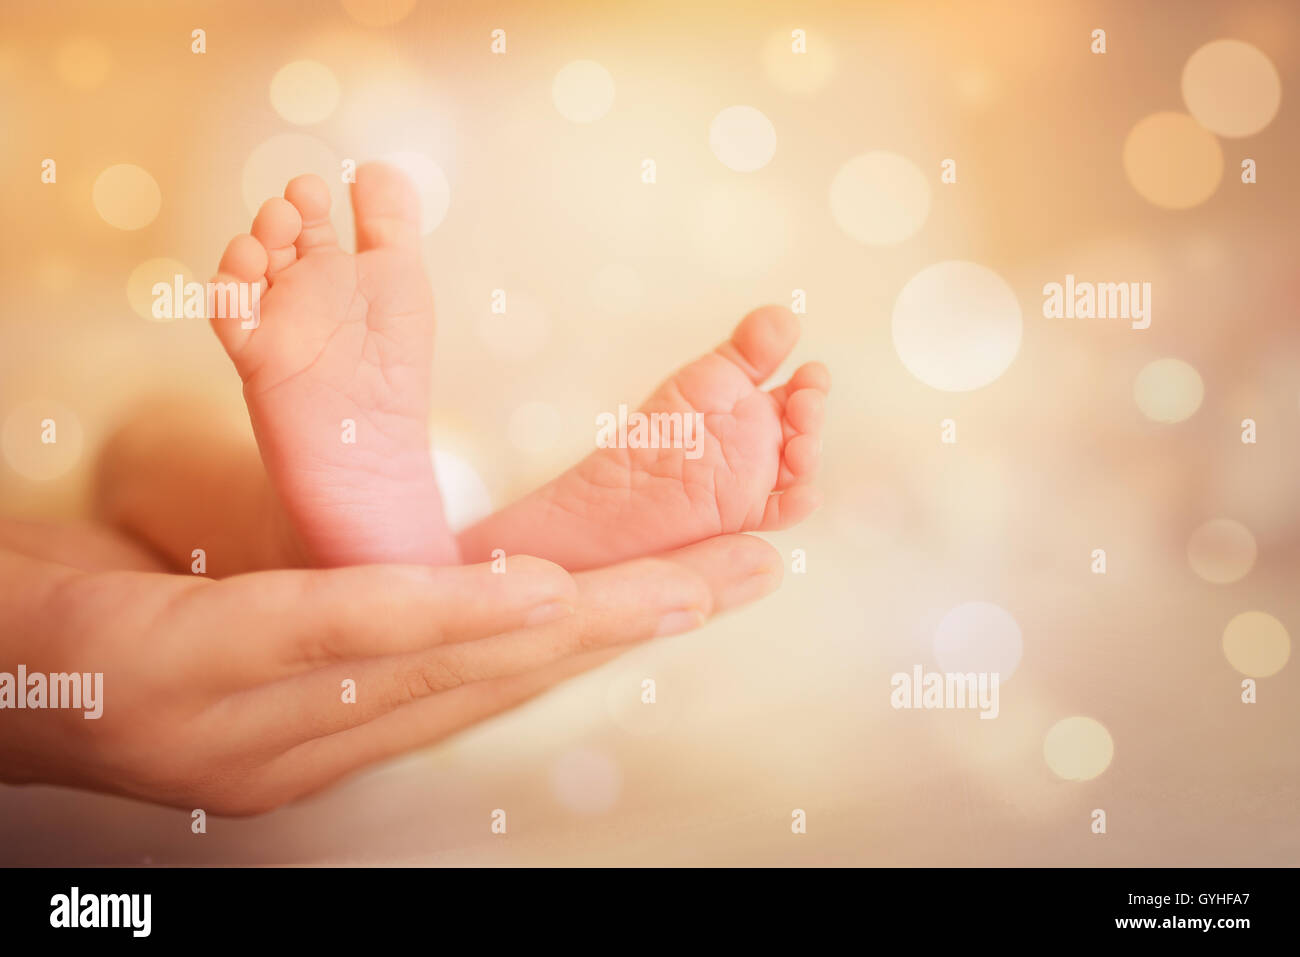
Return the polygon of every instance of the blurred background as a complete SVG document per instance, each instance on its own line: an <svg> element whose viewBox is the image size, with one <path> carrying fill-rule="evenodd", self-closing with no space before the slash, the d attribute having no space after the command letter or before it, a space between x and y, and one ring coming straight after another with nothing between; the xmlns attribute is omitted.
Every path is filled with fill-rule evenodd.
<svg viewBox="0 0 1300 957"><path fill-rule="evenodd" d="M807 562L773 597L688 635L648 645L502 718L262 819L210 822L206 836L191 835L189 813L56 789L0 789L0 862L32 864L1300 864L1300 685L1291 647L1300 624L1300 346L1296 225L1300 11L1288 2L868 3L441 3L430 0L215 1L5 4L0 16L0 430L0 500L7 515L55 518L83 515L96 448L130 406L156 393L202 397L243 417L239 381L204 321L150 318L153 282L209 277L225 244L292 175L314 170L336 187L336 222L350 233L342 161L392 156L418 180L439 323L432 427L453 516L462 523L537 486L591 449L596 414L638 401L669 371L720 341L748 308L805 294L804 337L789 365L822 358L835 378L825 440L824 509L771 541ZM891 708L890 675L918 666L1001 669L1000 716ZM1043 318L1044 284L1151 282L1151 321ZM42 418L57 419L58 445L39 444ZM489 833L494 808L509 813L508 836ZM1257 680L1257 704L1241 703L1244 677ZM655 679L657 703L641 704L642 679ZM1092 833L1092 810L1106 811L1107 833ZM807 834L792 834L793 810L806 812ZM506 314L491 312L494 289L506 290Z"/></svg>

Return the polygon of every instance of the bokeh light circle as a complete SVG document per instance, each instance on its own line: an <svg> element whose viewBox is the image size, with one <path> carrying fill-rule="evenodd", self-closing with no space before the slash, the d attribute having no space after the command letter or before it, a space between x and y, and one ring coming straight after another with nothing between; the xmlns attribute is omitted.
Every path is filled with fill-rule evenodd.
<svg viewBox="0 0 1300 957"><path fill-rule="evenodd" d="M940 621L933 639L934 654L941 670L947 673L997 673L1001 682L1007 680L1018 666L1023 650L1022 631L1013 616L998 605L984 601L972 601L955 606Z"/></svg>
<svg viewBox="0 0 1300 957"><path fill-rule="evenodd" d="M1222 643L1224 655L1235 670L1250 677L1268 677L1280 671L1288 661L1290 653L1290 637L1285 627L1278 619L1267 613L1259 611L1247 611L1237 615L1229 621L1223 634Z"/></svg>
<svg viewBox="0 0 1300 957"><path fill-rule="evenodd" d="M737 105L722 109L712 120L709 131L709 144L714 155L728 168L738 172L754 172L770 163L776 149L776 130L767 116L753 106Z"/></svg>
<svg viewBox="0 0 1300 957"><path fill-rule="evenodd" d="M1134 399L1141 413L1152 421L1168 424L1180 422L1192 416L1200 407L1204 394L1204 386L1198 371L1189 364L1176 358L1162 358L1149 363L1140 370L1134 382Z"/></svg>
<svg viewBox="0 0 1300 957"><path fill-rule="evenodd" d="M411 151L400 151L383 156L383 161L397 167L407 174L415 186L420 199L420 235L427 235L433 232L444 220L450 205L450 186L443 170L434 160L422 153Z"/></svg>
<svg viewBox="0 0 1300 957"><path fill-rule="evenodd" d="M102 219L116 228L127 231L140 229L148 225L156 218L161 207L161 191L156 181L149 172L134 164L119 164L104 169L96 179L92 191L93 205Z"/></svg>
<svg viewBox="0 0 1300 957"><path fill-rule="evenodd" d="M337 107L340 97L340 85L333 72L322 63L312 60L299 60L288 63L275 73L270 85L270 97L273 107L280 116L289 122L300 125L319 123L329 117Z"/></svg>
<svg viewBox="0 0 1300 957"><path fill-rule="evenodd" d="M899 155L883 151L873 151L854 157L838 169L830 188L830 206L834 219L844 232L859 242L875 245L887 245L901 242L916 234L927 219L931 203L930 185L924 173L911 161Z"/></svg>
<svg viewBox="0 0 1300 957"><path fill-rule="evenodd" d="M1222 150L1216 137L1190 116L1181 113L1161 112L1144 117L1130 130L1123 147L1123 164L1128 181L1144 199L1163 208L1177 210L1191 208L1205 201L1216 191L1222 177L1224 163Z"/></svg>
<svg viewBox="0 0 1300 957"><path fill-rule="evenodd" d="M602 65L590 60L576 60L567 64L557 72L552 85L552 99L560 114L574 123L585 124L595 122L604 116L612 106L615 95L615 85L612 76Z"/></svg>
<svg viewBox="0 0 1300 957"><path fill-rule="evenodd" d="M1112 739L1104 725L1092 718L1083 716L1072 716L1058 721L1048 731L1044 740L1044 757L1049 768L1060 778L1072 781L1081 781L1095 778L1107 769L1113 757L1114 748Z"/></svg>
<svg viewBox="0 0 1300 957"><path fill-rule="evenodd" d="M1216 519L1204 523L1195 530L1189 538L1187 549L1189 563L1196 574L1205 581L1222 584L1238 581L1250 572L1256 562L1257 546L1255 538L1247 528L1239 523L1228 519Z"/></svg>
<svg viewBox="0 0 1300 957"><path fill-rule="evenodd" d="M920 381L938 390L959 392L980 388L996 380L1010 365L1019 351L1023 326L1021 308L1013 290L997 273L977 263L955 260L930 265L916 274L901 290L893 308L892 323L893 344L903 364Z"/></svg>
<svg viewBox="0 0 1300 957"><path fill-rule="evenodd" d="M1224 137L1244 137L1257 133L1270 124L1278 110L1282 94L1280 75L1269 57L1253 45L1234 39L1219 39L1203 45L1189 57L1182 71L1181 86L1184 101L1192 117L1205 128Z"/></svg>
<svg viewBox="0 0 1300 957"><path fill-rule="evenodd" d="M5 461L15 472L32 481L48 481L56 479L71 471L80 461L84 443L83 430L79 419L73 411L61 403L49 400L33 400L19 404L6 416L0 434L0 451Z"/></svg>
<svg viewBox="0 0 1300 957"><path fill-rule="evenodd" d="M314 173L322 177L331 192L332 215L339 217L341 205L346 205L347 194L341 179L342 163L330 147L319 139L306 133L287 132L272 136L253 149L245 162L242 174L242 194L250 216L255 216L263 202L270 197L282 196L288 181L302 174ZM334 225L344 235L337 217Z"/></svg>
<svg viewBox="0 0 1300 957"><path fill-rule="evenodd" d="M177 260L163 257L147 260L134 268L127 279L126 290L128 301L135 312L143 318L156 322L168 322L183 317L184 299L179 303L175 301L175 276L182 275L182 293L186 284L198 281L190 268ZM160 317L153 314L155 300L154 285L161 282L172 288L171 300L172 314ZM204 300L206 309L206 290Z"/></svg>

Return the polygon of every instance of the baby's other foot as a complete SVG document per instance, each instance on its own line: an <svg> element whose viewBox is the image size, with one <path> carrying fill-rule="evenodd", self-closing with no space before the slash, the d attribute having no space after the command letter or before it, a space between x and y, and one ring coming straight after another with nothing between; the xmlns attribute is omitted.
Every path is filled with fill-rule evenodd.
<svg viewBox="0 0 1300 957"><path fill-rule="evenodd" d="M574 468L526 498L461 534L461 549L467 560L483 560L496 548L544 557L575 570L668 550L725 533L782 529L803 520L821 501L812 481L820 464L822 420L831 376L820 362L799 367L787 382L766 392L759 388L792 350L800 333L798 321L787 309L769 305L747 315L726 343L678 371L641 406L651 422L672 423L682 441L669 448L599 448ZM698 435L687 432L687 416L702 426Z"/></svg>
<svg viewBox="0 0 1300 957"><path fill-rule="evenodd" d="M256 283L262 292L256 323L213 313L212 325L243 380L245 400L266 469L310 562L326 566L384 562L446 564L458 562L457 545L446 524L433 471L427 422L434 326L432 292L420 262L417 196L411 183L393 167L372 163L358 168L352 189L357 253L343 251L330 219L330 194L324 181L311 174L290 181L283 197L266 200L254 220L250 234L236 236L226 248L215 283Z"/></svg>

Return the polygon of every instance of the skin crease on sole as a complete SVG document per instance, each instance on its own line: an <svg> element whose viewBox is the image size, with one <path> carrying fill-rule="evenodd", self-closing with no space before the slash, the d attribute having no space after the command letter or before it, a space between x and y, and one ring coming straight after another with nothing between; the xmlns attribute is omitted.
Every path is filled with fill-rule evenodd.
<svg viewBox="0 0 1300 957"><path fill-rule="evenodd" d="M254 219L251 234L234 237L222 258L217 281L257 282L263 287L258 325L251 330L230 319L215 318L212 324L244 382L245 401L270 481L309 562L325 566L386 562L457 564L461 556L447 526L433 470L427 422L434 328L432 292L420 260L417 196L403 173L379 163L360 167L352 190L358 252L343 252L331 221L328 187L313 174L290 181L283 197L267 200Z"/></svg>
<svg viewBox="0 0 1300 957"><path fill-rule="evenodd" d="M726 343L675 373L641 406L642 412L702 416L703 437L698 458L688 457L684 448L599 448L575 468L519 502L461 534L461 550L468 560L482 559L497 547L539 555L572 569L589 568L731 532L776 530L801 521L821 503L813 483L820 465L822 425L830 378L825 366L816 362L800 365L786 383L764 392L760 386L792 351L801 330L795 317L783 307L766 306L747 314Z"/></svg>
<svg viewBox="0 0 1300 957"><path fill-rule="evenodd" d="M766 391L760 387L795 348L800 322L784 307L764 306L745 316L725 343L673 374L640 408L646 413L690 418L701 425L697 448L599 448L569 472L454 538L447 529L432 469L427 420L434 329L431 291L421 265L415 191L402 173L381 163L361 166L352 189L358 253L344 253L330 220L328 187L317 176L300 176L261 208L249 234L230 241L217 278L263 284L260 324L250 331L229 320L215 319L213 325L245 382L245 399L270 480L309 561L323 566L389 561L443 564L489 560L497 549L547 558L572 569L589 568L682 546L724 533L782 529L806 517L821 501L813 483L820 464L822 420L830 376L820 363L804 363L784 383Z"/></svg>

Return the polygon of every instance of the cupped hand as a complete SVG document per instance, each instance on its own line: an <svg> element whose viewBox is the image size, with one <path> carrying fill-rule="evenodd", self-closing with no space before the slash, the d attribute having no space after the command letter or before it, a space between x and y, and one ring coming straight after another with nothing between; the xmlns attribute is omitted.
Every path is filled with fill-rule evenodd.
<svg viewBox="0 0 1300 957"><path fill-rule="evenodd" d="M0 780L84 787L217 814L262 813L319 789L364 766L428 744L522 702L652 636L688 631L719 611L763 596L778 585L783 567L775 550L760 539L734 534L654 557L572 575L543 560L516 556L502 563L459 567L382 566L257 572L220 580L142 571L89 571L0 550L0 672L103 674L102 716L90 720L78 709L0 709Z"/></svg>

